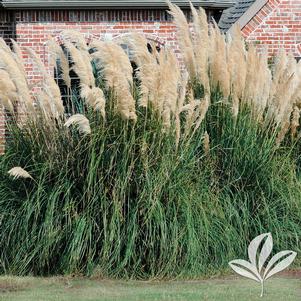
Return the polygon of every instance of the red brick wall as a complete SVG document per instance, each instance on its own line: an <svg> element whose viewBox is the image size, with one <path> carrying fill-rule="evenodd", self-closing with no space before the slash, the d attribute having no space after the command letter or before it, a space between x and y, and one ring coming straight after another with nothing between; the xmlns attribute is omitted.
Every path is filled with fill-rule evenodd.
<svg viewBox="0 0 301 301"><path fill-rule="evenodd" d="M276 54L279 48L285 48L288 52L292 52L297 57L301 57L301 0L269 0L267 3L249 23L244 27L242 31L247 40L251 42L255 42L259 48L263 48L267 47L270 57Z"/></svg>
<svg viewBox="0 0 301 301"><path fill-rule="evenodd" d="M47 64L48 57L47 50L44 44L50 37L59 37L62 30L71 29L81 32L85 35L87 39L113 39L117 37L134 31L142 33L149 39L155 40L161 44L165 44L172 47L178 52L176 41L175 28L168 13L164 10L139 10L125 11L121 10L115 11L110 10L104 11L96 10L92 11L86 10L79 11L69 10L64 10L60 11L24 11L16 12L16 37L18 42L21 46L28 46L33 48L41 57L43 61ZM33 70L29 60L26 65L30 80L31 79L35 80L39 78L39 74L37 70Z"/></svg>

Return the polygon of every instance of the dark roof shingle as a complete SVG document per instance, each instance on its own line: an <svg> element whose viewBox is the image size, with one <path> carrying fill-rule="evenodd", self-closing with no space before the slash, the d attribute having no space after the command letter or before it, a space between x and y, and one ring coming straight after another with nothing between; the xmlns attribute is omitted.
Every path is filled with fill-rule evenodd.
<svg viewBox="0 0 301 301"><path fill-rule="evenodd" d="M1 1L4 8L34 8L38 9L47 8L139 8L163 8L168 7L165 0L100 0L64 0L66 1L58 0L51 1L47 0L42 1L34 0L29 1L21 0L5 0ZM233 5L236 0L199 0L191 2L197 6L220 8L227 8ZM172 0L173 3L178 5L182 7L189 7L189 0Z"/></svg>
<svg viewBox="0 0 301 301"><path fill-rule="evenodd" d="M224 31L225 31L229 30L236 21L240 19L240 17L244 15L250 7L254 4L256 0L237 0L237 3L232 7L224 11L222 16L219 22L219 27Z"/></svg>

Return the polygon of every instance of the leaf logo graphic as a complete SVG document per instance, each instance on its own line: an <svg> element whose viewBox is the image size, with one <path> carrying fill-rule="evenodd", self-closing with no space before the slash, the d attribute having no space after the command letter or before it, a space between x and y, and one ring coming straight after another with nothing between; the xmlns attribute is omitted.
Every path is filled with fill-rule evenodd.
<svg viewBox="0 0 301 301"><path fill-rule="evenodd" d="M263 297L264 293L264 282L271 277L277 273L287 268L294 260L297 254L296 252L290 251L282 251L278 253L271 258L269 262L267 261L272 251L273 247L273 241L271 233L266 233L258 236L252 240L248 248L249 261L239 259L229 262L230 267L238 274L245 277L256 281L261 283L261 293L260 297ZM261 250L258 249L261 245Z"/></svg>

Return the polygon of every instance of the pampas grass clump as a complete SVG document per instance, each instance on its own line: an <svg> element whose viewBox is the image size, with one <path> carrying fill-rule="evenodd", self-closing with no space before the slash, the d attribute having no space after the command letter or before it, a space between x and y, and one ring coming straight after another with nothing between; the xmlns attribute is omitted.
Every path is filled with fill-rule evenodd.
<svg viewBox="0 0 301 301"><path fill-rule="evenodd" d="M215 25L207 23L205 11L192 8L192 24L188 24L184 14L177 6L170 4L184 65L180 66L174 52L166 46L160 50L139 34L130 34L118 42L92 41L89 45L80 33L69 31L61 32L62 46L52 40L48 42L50 65L59 62L62 80L65 84L70 98L76 105L66 108L63 103L60 89L38 55L30 48L22 49L13 41L13 51L0 39L0 100L7 116L8 141L5 155L0 158L0 272L21 275L33 274L40 275L75 273L101 276L133 278L174 277L193 277L214 274L227 268L229 261L245 254L248 240L264 232L273 232L276 248L300 251L301 186L300 181L300 108L301 66L289 55L280 50L271 69L266 53L259 54L252 45L246 45L237 28L232 35L224 36ZM29 54L30 62L40 71L40 80L32 85L27 78L22 57L23 50ZM79 77L79 85L72 88L71 71ZM122 44L127 44L131 58L123 51Z"/></svg>

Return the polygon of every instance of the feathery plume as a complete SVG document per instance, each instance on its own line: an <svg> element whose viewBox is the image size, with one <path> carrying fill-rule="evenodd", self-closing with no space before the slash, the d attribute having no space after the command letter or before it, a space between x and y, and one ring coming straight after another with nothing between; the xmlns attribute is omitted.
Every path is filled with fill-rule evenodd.
<svg viewBox="0 0 301 301"><path fill-rule="evenodd" d="M27 171L20 167L15 167L11 169L7 173L15 179L22 178L26 178L24 179L28 178L33 179L32 177Z"/></svg>
<svg viewBox="0 0 301 301"><path fill-rule="evenodd" d="M73 115L68 119L64 125L69 128L72 124L73 125L77 126L80 133L86 135L91 133L91 130L89 121L84 115L80 114L77 114Z"/></svg>
<svg viewBox="0 0 301 301"><path fill-rule="evenodd" d="M291 125L291 135L292 139L296 136L297 130L300 125L300 108L299 110L298 106L295 106L292 114Z"/></svg>
<svg viewBox="0 0 301 301"><path fill-rule="evenodd" d="M14 113L14 105L17 101L18 98L16 86L15 85L11 79L8 73L4 70L0 69L0 104L2 103L3 106L12 113Z"/></svg>
<svg viewBox="0 0 301 301"><path fill-rule="evenodd" d="M197 116L194 127L194 133L198 129L205 118L206 115L209 108L210 102L209 97L206 95L204 99L200 102L199 109L199 116Z"/></svg>
<svg viewBox="0 0 301 301"><path fill-rule="evenodd" d="M133 62L137 65L136 76L141 81L140 88L141 97L139 100L139 106L147 107L149 103L154 107L156 107L156 98L155 93L158 83L159 74L158 57L157 49L153 49L152 53L149 52L147 47L148 43L144 36L136 33L132 33L132 34L124 39L124 42L128 44L133 53Z"/></svg>
<svg viewBox="0 0 301 301"><path fill-rule="evenodd" d="M201 101L202 100L196 99L195 99L192 87L190 87L188 93L188 104L187 104L182 108L182 112L186 112L184 135L186 138L191 132L195 132L193 126L199 115L200 111L199 112Z"/></svg>
<svg viewBox="0 0 301 301"><path fill-rule="evenodd" d="M67 42L77 46L75 47L81 51L88 51L87 41L86 40L83 35L79 32L74 30L65 30L61 32L60 35L65 43Z"/></svg>
<svg viewBox="0 0 301 301"><path fill-rule="evenodd" d="M207 130L204 134L203 139L203 149L206 156L209 155L210 149L210 138L208 133Z"/></svg>
<svg viewBox="0 0 301 301"><path fill-rule="evenodd" d="M181 75L177 60L173 52L169 49L165 48L160 51L158 59L159 64L158 65L159 70L156 101L156 105L157 111L162 117L164 128L166 130L170 129L172 119L176 116L178 112L177 107L178 103L178 92L181 80Z"/></svg>
<svg viewBox="0 0 301 301"><path fill-rule="evenodd" d="M62 74L62 78L67 87L70 88L71 86L71 79L69 73L70 73L69 62L62 48L52 39L47 42L47 43L52 60L50 61L50 65L55 66L57 66L57 60L59 61Z"/></svg>
<svg viewBox="0 0 301 301"><path fill-rule="evenodd" d="M90 88L90 87L86 85L82 85L80 94L87 104L92 107L95 111L99 111L101 114L104 119L105 117L105 97L103 92L100 88L96 87L94 87Z"/></svg>
<svg viewBox="0 0 301 301"><path fill-rule="evenodd" d="M174 24L176 25L177 29L177 41L181 50L182 55L187 69L192 79L195 79L197 74L195 58L194 53L194 49L191 36L189 25L185 16L182 10L177 6L173 4L169 1L167 1L170 10L169 13L173 16L174 20Z"/></svg>
<svg viewBox="0 0 301 301"><path fill-rule="evenodd" d="M0 37L0 49L4 50L5 51L10 54L11 53L11 49L10 48L6 43L2 37Z"/></svg>
<svg viewBox="0 0 301 301"><path fill-rule="evenodd" d="M233 103L233 113L235 117L237 116L239 107L239 103L243 96L245 88L246 78L247 73L246 62L246 54L244 41L240 30L238 26L231 32L231 36L229 36L230 42L228 45L228 54L227 52L228 60L228 65L230 76L232 97Z"/></svg>
<svg viewBox="0 0 301 301"><path fill-rule="evenodd" d="M175 117L176 137L176 146L177 148L180 140L181 132L181 122L180 115L182 111L185 102L186 94L186 90L189 78L189 75L187 71L183 73L181 77L180 88L177 104L177 111Z"/></svg>
<svg viewBox="0 0 301 301"><path fill-rule="evenodd" d="M87 42L83 34L77 31L71 30L64 30L61 34L62 40L63 38L64 45L70 53L73 60L73 64L79 64L85 69L80 70L80 66L74 66L75 73L79 76L81 80L81 84L86 84L92 87L95 86L95 82L93 74L93 71L91 63L91 57L88 51L89 49ZM90 83L83 81L85 71L89 79Z"/></svg>
<svg viewBox="0 0 301 301"><path fill-rule="evenodd" d="M37 108L45 119L45 120L50 121L52 117L56 116L57 113L52 104L52 101L50 96L49 98L49 94L44 91L46 90L41 90L36 93L35 98L37 106Z"/></svg>
<svg viewBox="0 0 301 301"><path fill-rule="evenodd" d="M91 55L96 59L97 64L103 71L103 72L107 87L112 89L115 95L117 100L116 107L117 112L125 119L130 119L135 121L137 118L135 110L135 101L132 95L132 91L131 91L133 83L132 80L132 68L129 59L126 54L121 47L116 44L111 42L106 42L96 41L91 43L91 47L98 50Z"/></svg>
<svg viewBox="0 0 301 301"><path fill-rule="evenodd" d="M228 69L227 58L226 46L225 37L221 33L217 26L216 26L211 29L211 46L212 51L210 53L209 59L210 69L211 81L214 89L219 88L223 95L226 100L230 94L230 74Z"/></svg>
<svg viewBox="0 0 301 301"><path fill-rule="evenodd" d="M47 92L52 99L54 105L58 116L62 115L64 112L64 107L62 102L60 90L54 79L54 77L52 76L47 72L45 67L37 53L27 46L25 49L38 68L39 72L42 74L43 78L43 87Z"/></svg>
<svg viewBox="0 0 301 301"><path fill-rule="evenodd" d="M289 130L290 124L289 122L285 122L281 127L276 139L276 146L279 147L281 143L284 139L286 135Z"/></svg>
<svg viewBox="0 0 301 301"><path fill-rule="evenodd" d="M69 52L71 56L72 60L72 64L71 69L76 73L80 80L81 85L86 85L90 87L91 88L95 86L95 80L91 63L90 59L87 59L87 55L83 52L76 48L72 43L66 41L65 40L64 45Z"/></svg>
<svg viewBox="0 0 301 301"><path fill-rule="evenodd" d="M271 99L275 96L278 84L282 82L283 78L285 75L285 73L287 65L287 59L286 52L285 50L281 48L278 53L275 59L275 63L274 63L272 72L273 78L271 89L270 98Z"/></svg>
<svg viewBox="0 0 301 301"><path fill-rule="evenodd" d="M271 87L272 77L271 71L268 65L268 54L266 50L265 50L263 54L260 54L257 72L255 69L254 72L254 76L258 75L257 78L257 92L254 97L257 109L257 114L260 121L263 117L264 111L265 111L269 100L270 91Z"/></svg>
<svg viewBox="0 0 301 301"><path fill-rule="evenodd" d="M208 62L209 40L209 30L206 12L203 8L199 8L199 11L197 11L190 1L190 3L193 19L193 26L194 32L192 41L193 45L194 53L196 68L197 77L204 86L205 94L208 94L210 90L210 86L208 74Z"/></svg>
<svg viewBox="0 0 301 301"><path fill-rule="evenodd" d="M249 104L253 101L257 92L258 76L258 72L262 71L258 69L259 67L259 59L256 52L255 46L251 44L249 47L247 54L247 66L246 81L244 94L243 101Z"/></svg>
<svg viewBox="0 0 301 301"><path fill-rule="evenodd" d="M24 75L20 70L18 65L13 57L11 51L9 54L6 50L0 49L0 69L4 70L8 73L10 78L16 87L18 96L21 103L20 108L20 110L25 110L29 113L34 113L35 111L33 103L27 82L27 81Z"/></svg>
<svg viewBox="0 0 301 301"><path fill-rule="evenodd" d="M12 46L15 56L14 55L15 60L17 63L20 69L20 70L24 75L24 77L26 77L26 73L24 64L22 51L20 47L15 40L11 39Z"/></svg>

